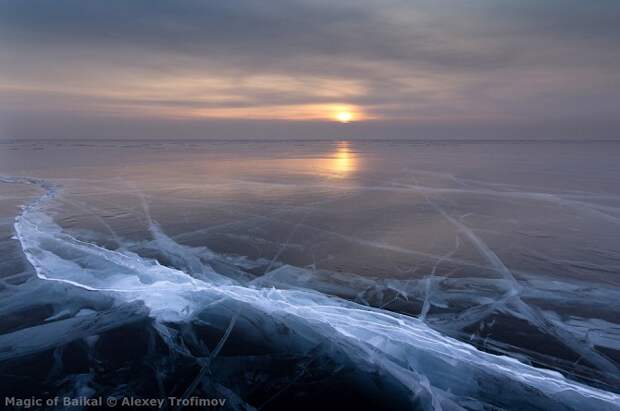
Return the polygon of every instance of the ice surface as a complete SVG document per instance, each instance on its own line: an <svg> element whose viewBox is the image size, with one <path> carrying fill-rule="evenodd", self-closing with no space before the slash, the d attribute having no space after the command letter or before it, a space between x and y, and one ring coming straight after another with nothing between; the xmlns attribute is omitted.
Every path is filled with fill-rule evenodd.
<svg viewBox="0 0 620 411"><path fill-rule="evenodd" d="M0 161L2 174L24 173L47 178L1 177L0 190L0 394L107 395L152 397L223 396L234 409L354 409L618 409L619 382L620 240L617 224L620 214L618 147L525 144L285 143L98 144L40 144L35 151L21 145ZM597 160L584 162L584 150Z"/></svg>
<svg viewBox="0 0 620 411"><path fill-rule="evenodd" d="M0 336L0 352L3 358L21 356L101 332L112 325L120 325L140 313L126 308L143 303L150 316L163 325L158 328L172 349L183 350L167 332L163 324L189 322L194 318L201 318L226 331L211 355L216 358L234 328L247 335L266 333L274 345L285 347L291 353L303 353L317 346L329 346L334 362L349 361L361 370L376 373L397 391L407 391L411 402L423 409L484 409L489 406L528 409L620 409L620 395L570 381L557 372L536 368L509 357L482 352L472 346L441 334L430 327L423 320L338 298L309 288L322 286L311 270L283 266L246 285L216 273L187 248L175 242L154 223L150 222L151 232L160 250L180 262L189 272L166 266L128 251L115 251L80 240L65 232L44 210L45 202L58 195L58 188L50 182L31 179L3 178L4 182L36 184L46 192L42 196L25 206L15 222L15 232L29 261L43 280L62 283L111 296L117 301L117 311L79 316ZM504 298L490 303L493 307L523 292L501 262L475 235L455 220L444 214L481 252L503 276ZM543 321L558 325L557 319L547 320L543 313L533 313L518 300L519 310L533 322ZM210 369L206 363L185 394L189 396ZM280 288L279 279L295 282L296 287ZM409 290L392 282L397 292L407 297ZM431 288L426 286L424 297L427 314ZM600 367L614 367L601 360ZM580 328L580 323L573 321L572 328ZM337 287L328 291L335 295L339 291Z"/></svg>

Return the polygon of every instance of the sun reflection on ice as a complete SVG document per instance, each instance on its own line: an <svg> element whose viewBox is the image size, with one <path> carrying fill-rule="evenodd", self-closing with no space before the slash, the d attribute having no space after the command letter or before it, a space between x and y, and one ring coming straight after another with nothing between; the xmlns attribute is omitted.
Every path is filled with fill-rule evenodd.
<svg viewBox="0 0 620 411"><path fill-rule="evenodd" d="M357 170L357 160L350 148L350 143L347 141L337 142L336 150L333 154L333 156L329 164L329 168L331 172L339 176L344 177L349 175Z"/></svg>

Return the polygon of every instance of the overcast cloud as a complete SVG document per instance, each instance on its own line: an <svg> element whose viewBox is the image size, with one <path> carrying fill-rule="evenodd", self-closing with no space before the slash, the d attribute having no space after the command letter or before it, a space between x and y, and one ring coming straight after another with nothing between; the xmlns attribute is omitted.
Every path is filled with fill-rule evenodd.
<svg viewBox="0 0 620 411"><path fill-rule="evenodd" d="M286 1L146 1L4 1L0 2L0 138L468 138L620 138L620 2L613 0L340 1L308 0ZM333 122L335 111L352 111L358 121L344 125Z"/></svg>

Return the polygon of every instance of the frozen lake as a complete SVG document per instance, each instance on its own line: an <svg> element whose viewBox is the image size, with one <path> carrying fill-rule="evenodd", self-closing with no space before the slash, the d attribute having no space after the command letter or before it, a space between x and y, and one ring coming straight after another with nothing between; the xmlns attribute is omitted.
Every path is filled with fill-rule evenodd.
<svg viewBox="0 0 620 411"><path fill-rule="evenodd" d="M290 141L286 142L24 141L0 143L0 390L6 395L97 395L226 398L229 409L310 409L354 405L390 409L552 409L557 410L620 409L620 142L525 142Z"/></svg>

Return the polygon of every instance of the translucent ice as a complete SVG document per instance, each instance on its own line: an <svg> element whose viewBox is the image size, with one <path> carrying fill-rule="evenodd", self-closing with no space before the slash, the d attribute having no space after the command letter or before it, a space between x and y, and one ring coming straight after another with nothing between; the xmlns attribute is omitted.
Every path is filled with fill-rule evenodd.
<svg viewBox="0 0 620 411"><path fill-rule="evenodd" d="M97 316L98 328L118 322L114 316L130 319L122 310L142 303L158 323L185 323L198 318L226 332L215 352L216 356L233 327L249 338L262 334L274 345L284 347L290 352L307 352L317 346L330 347L328 351L335 361L351 362L362 371L376 374L387 385L408 393L410 401L424 409L482 409L493 407L520 409L581 409L620 410L620 395L568 380L557 372L531 367L513 358L485 353L468 344L443 335L429 327L424 321L408 316L359 304L300 286L315 281L309 271L284 266L247 285L233 280L219 281L221 276L210 267L198 265L200 260L185 257L186 251L152 225L151 231L164 252L184 260L188 269L203 274L196 278L181 270L166 266L127 251L111 250L76 238L64 231L44 211L44 203L59 192L55 185L40 180L4 178L3 181L36 184L46 191L42 197L25 206L15 222L15 232L28 259L42 280L58 282L113 297L120 310ZM40 327L0 336L0 351L3 356L22 355L86 336L93 314L47 324L44 335L53 335L44 342L35 337L44 333ZM289 273L297 277L297 287L276 288L278 275L285 279ZM160 331L171 348L184 350L162 325ZM515 290L512 278L503 278L509 290ZM26 339L32 342L23 346L18 343ZM486 257L500 265L492 255Z"/></svg>

